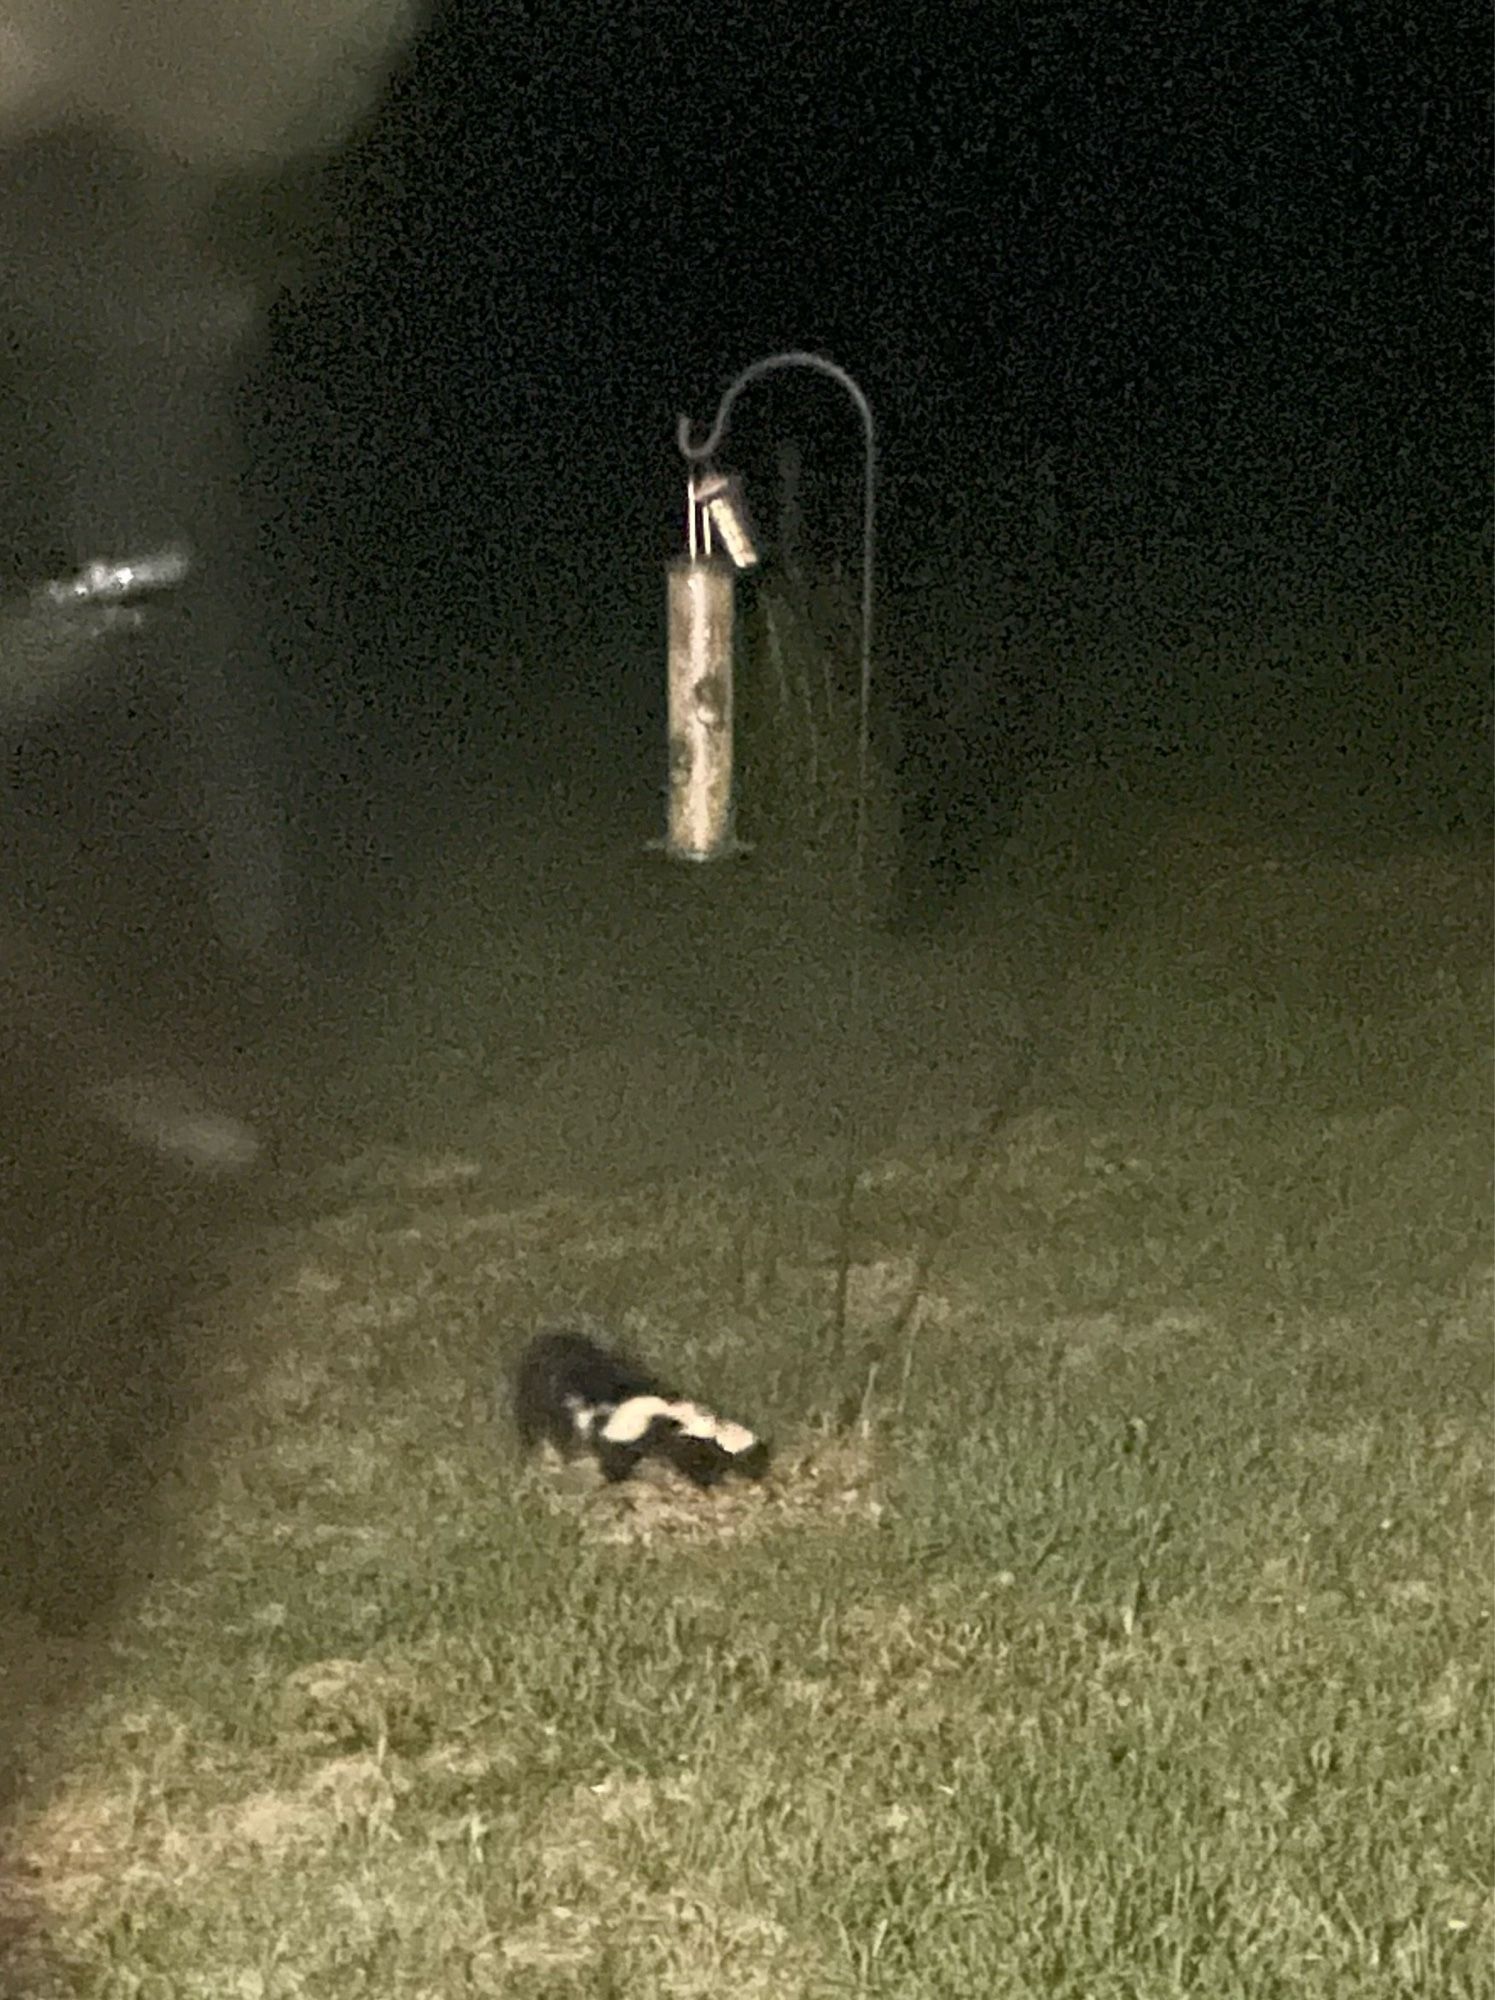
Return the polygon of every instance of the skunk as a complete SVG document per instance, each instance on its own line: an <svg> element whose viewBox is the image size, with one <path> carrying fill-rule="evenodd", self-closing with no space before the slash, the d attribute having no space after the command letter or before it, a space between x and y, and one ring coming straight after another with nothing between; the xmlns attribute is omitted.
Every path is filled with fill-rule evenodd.
<svg viewBox="0 0 1495 2000"><path fill-rule="evenodd" d="M700 1488L711 1488L732 1472L757 1481L768 1471L769 1447L751 1431L663 1388L659 1381L635 1363L601 1346L587 1333L573 1328L541 1332L531 1341L520 1359L515 1386L515 1416L521 1443L527 1451L548 1441L569 1457L590 1451L610 1483L627 1479L645 1456L663 1459Z"/></svg>

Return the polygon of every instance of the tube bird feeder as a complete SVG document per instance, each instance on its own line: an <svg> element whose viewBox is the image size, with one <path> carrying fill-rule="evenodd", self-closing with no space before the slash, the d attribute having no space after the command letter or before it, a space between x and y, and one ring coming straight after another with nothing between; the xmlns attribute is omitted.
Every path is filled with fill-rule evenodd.
<svg viewBox="0 0 1495 2000"><path fill-rule="evenodd" d="M670 563L667 575L669 785L665 852L673 858L695 862L722 860L744 851L734 832L733 666L736 570L753 566L759 558L738 482L725 474L709 473L690 480L687 499L688 553ZM725 554L714 553L718 539Z"/></svg>

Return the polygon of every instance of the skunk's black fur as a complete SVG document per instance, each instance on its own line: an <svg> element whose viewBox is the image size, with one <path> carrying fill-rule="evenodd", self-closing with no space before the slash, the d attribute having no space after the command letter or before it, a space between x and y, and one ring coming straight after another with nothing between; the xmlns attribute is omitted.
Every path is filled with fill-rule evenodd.
<svg viewBox="0 0 1495 2000"><path fill-rule="evenodd" d="M761 1479L769 1465L769 1447L751 1431L665 1389L651 1373L575 1327L537 1334L521 1356L515 1384L515 1416L521 1443L527 1451L547 1441L567 1456L590 1451L609 1482L628 1478L643 1458L653 1456L668 1462L698 1487L712 1487L732 1472L751 1479Z"/></svg>

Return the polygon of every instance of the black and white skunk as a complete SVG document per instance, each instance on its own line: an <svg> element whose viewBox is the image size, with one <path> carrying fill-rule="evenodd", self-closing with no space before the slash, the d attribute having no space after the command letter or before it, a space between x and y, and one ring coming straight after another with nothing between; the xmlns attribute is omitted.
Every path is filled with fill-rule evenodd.
<svg viewBox="0 0 1495 2000"><path fill-rule="evenodd" d="M521 1356L515 1386L515 1415L521 1443L527 1451L547 1441L567 1456L591 1453L609 1482L627 1480L642 1459L653 1456L670 1464L698 1487L710 1488L732 1472L757 1481L768 1471L769 1451L765 1442L744 1426L725 1420L695 1402L675 1396L640 1366L602 1346L585 1331L566 1329L539 1333Z"/></svg>

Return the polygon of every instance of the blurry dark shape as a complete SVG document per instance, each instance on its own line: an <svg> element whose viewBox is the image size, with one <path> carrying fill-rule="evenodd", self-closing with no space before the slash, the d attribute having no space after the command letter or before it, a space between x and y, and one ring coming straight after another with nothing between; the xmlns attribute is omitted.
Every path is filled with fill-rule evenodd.
<svg viewBox="0 0 1495 2000"><path fill-rule="evenodd" d="M205 845L215 927L228 949L248 956L279 948L285 919L282 841L269 773L264 664L255 656L234 402L258 303L244 279L216 264L204 213L198 226L176 170L106 136L69 132L31 140L4 159L8 200L0 214L0 349L12 363L4 404L4 453L17 484L3 499L10 588L30 601L0 618L0 723L31 728L44 707L114 692L113 706L89 710L89 724L120 726L129 701L171 717L184 796ZM141 604L109 589L121 566L191 548L194 562L169 587L170 604L153 605L150 632L134 632Z"/></svg>
<svg viewBox="0 0 1495 2000"><path fill-rule="evenodd" d="M144 621L142 600L185 579L190 562L185 549L171 547L129 560L112 562L97 558L80 571L0 596L0 729L24 728L62 702L102 656L96 641L117 630L136 631Z"/></svg>
<svg viewBox="0 0 1495 2000"><path fill-rule="evenodd" d="M6 0L0 12L0 141L23 139L37 132L94 125L127 132L142 149L197 173L214 176L249 167L268 169L339 143L369 111L396 55L413 37L425 10L418 0L180 0L169 6L132 6L117 0Z"/></svg>
<svg viewBox="0 0 1495 2000"><path fill-rule="evenodd" d="M0 1812L29 1777L41 1780L59 1704L86 1691L110 1613L151 1564L153 1497L178 1443L208 1355L194 1326L193 1295L218 1275L231 1235L253 1225L251 1205L265 1153L256 1105L238 1102L247 1084L200 1060L169 1020L146 1017L138 1028L69 967L63 942L9 924L0 937L0 1543Z"/></svg>
<svg viewBox="0 0 1495 2000"><path fill-rule="evenodd" d="M0 0L0 758L0 1808L45 1773L46 1713L88 1683L110 1615L150 1566L152 1497L179 1444L206 1359L195 1301L255 1219L274 1150L244 1055L261 1016L288 1003L294 938L268 728L268 691L235 402L266 325L276 255L268 221L290 180L349 138L417 24L412 0L194 0L153 9L104 0Z"/></svg>

